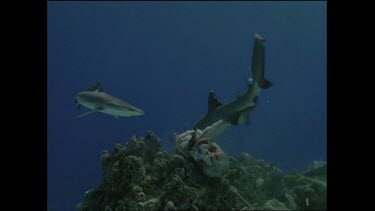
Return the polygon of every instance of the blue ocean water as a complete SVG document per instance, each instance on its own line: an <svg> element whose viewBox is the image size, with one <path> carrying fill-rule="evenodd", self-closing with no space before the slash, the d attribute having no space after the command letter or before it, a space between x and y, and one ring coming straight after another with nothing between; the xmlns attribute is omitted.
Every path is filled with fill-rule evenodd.
<svg viewBox="0 0 375 211"><path fill-rule="evenodd" d="M82 201L84 192L99 185L101 175L100 152L104 150L111 151L116 143L124 144L133 135L144 136L150 129L162 139L163 147L171 152L170 134L183 132L191 128L207 111L207 97L210 90L214 90L220 101L227 103L235 98L237 92L245 93L247 87L243 78L251 75L251 60L253 44L253 34L257 32L266 39L266 62L265 77L273 83L273 87L262 91L257 107L250 114L251 125L242 125L228 129L218 142L227 154L234 155L244 152L277 165L286 173L292 168L302 170L314 160L326 160L326 7L326 2L48 2L48 206L56 211L74 210L76 204ZM99 82L103 82L106 92L140 108L145 111L145 116L115 119L108 115L97 113L78 119L73 118L87 111L84 107L77 111L74 101L77 93Z"/></svg>

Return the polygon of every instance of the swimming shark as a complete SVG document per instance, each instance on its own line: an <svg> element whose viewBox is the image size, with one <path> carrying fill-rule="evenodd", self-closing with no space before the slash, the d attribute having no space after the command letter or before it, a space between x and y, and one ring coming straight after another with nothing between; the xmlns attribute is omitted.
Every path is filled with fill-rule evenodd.
<svg viewBox="0 0 375 211"><path fill-rule="evenodd" d="M327 162L321 161L313 161L313 163L306 171L302 172L302 177L313 182L317 183L321 185L325 188L327 188Z"/></svg>
<svg viewBox="0 0 375 211"><path fill-rule="evenodd" d="M76 105L78 109L82 105L92 110L87 112L76 117L79 118L95 112L100 112L108 114L112 116L117 119L121 116L125 117L136 116L144 115L144 111L119 99L108 94L103 91L103 84L100 82L85 90L78 93L76 97Z"/></svg>
<svg viewBox="0 0 375 211"><path fill-rule="evenodd" d="M219 121L224 120L220 127L221 131L217 131L217 136L225 129L231 125L246 124L250 124L249 118L249 114L256 106L258 97L262 89L266 89L272 86L271 82L265 79L264 75L265 57L265 49L264 45L265 39L256 33L254 35L254 42L252 60L252 78L247 80L248 86L247 92L242 95L238 95L236 99L226 104L221 103L215 95L214 91L210 90L208 97L208 111L203 118L198 121L194 126L193 129L197 130L198 129L202 130L209 126L210 126Z"/></svg>

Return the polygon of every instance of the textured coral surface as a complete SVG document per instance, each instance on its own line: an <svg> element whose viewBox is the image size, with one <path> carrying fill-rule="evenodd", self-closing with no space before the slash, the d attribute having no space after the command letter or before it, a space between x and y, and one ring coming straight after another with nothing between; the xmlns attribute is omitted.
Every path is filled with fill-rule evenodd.
<svg viewBox="0 0 375 211"><path fill-rule="evenodd" d="M194 159L195 153L185 153L180 150L176 149L174 153L169 154L161 149L160 140L151 131L144 137L132 137L124 146L116 144L111 154L104 150L101 155L102 169L102 178L99 187L85 192L83 201L77 205L77 210L110 210L114 211L133 210L311 210L319 210L326 209L326 186L322 185L321 180L305 176L297 171L293 171L285 176L280 169L273 165L253 158L249 154L244 153L236 157L226 156L225 168L220 168L220 173L212 175L207 174L208 162L203 159ZM217 144L208 140L200 140L204 146L215 146L217 150L221 150ZM204 149L186 145L186 147L204 152Z"/></svg>

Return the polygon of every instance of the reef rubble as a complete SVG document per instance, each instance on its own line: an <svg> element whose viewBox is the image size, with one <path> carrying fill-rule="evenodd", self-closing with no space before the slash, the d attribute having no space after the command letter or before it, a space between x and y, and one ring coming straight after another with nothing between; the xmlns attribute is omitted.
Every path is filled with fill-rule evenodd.
<svg viewBox="0 0 375 211"><path fill-rule="evenodd" d="M111 152L101 151L102 177L99 186L84 193L83 201L76 205L76 209L82 211L90 211L161 210L326 210L326 186L321 184L321 177L317 178L309 177L295 170L286 175L274 165L254 158L247 153L243 153L235 157L226 155L219 145L205 136L205 131L197 131L191 130L175 137L176 145L173 153L169 154L161 148L160 140L153 132L149 131L144 138L134 136L124 145L116 144ZM313 168L309 166L309 171Z"/></svg>

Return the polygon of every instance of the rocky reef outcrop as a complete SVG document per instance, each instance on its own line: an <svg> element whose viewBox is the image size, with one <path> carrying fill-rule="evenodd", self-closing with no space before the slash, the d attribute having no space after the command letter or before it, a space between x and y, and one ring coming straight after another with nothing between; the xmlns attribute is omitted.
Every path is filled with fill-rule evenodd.
<svg viewBox="0 0 375 211"><path fill-rule="evenodd" d="M105 151L101 152L102 172L102 178L98 187L85 192L83 201L76 206L77 210L99 211L150 210L293 210L326 209L326 187L320 178L308 177L302 173L294 171L287 175L283 174L281 170L274 165L254 158L245 153L235 157L225 155L224 151L214 142L205 136L205 131L195 131L191 130L176 137L175 153L169 154L160 147L160 139L152 132L148 132L145 137L133 137L123 145L119 144L115 145L111 153Z"/></svg>
<svg viewBox="0 0 375 211"><path fill-rule="evenodd" d="M183 155L187 159L193 159L207 177L221 177L223 172L227 168L229 163L228 158L225 154L223 150L205 134L214 127L208 127L205 131L197 130L189 130L179 135L175 139L175 147L176 153Z"/></svg>

